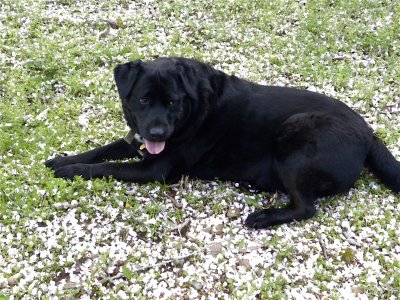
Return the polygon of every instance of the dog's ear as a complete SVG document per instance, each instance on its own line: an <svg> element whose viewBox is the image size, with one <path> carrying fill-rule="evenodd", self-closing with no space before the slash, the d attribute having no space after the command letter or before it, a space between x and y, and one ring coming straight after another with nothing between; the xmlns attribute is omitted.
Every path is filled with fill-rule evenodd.
<svg viewBox="0 0 400 300"><path fill-rule="evenodd" d="M210 83L210 79L208 78L203 78L199 80L198 89L199 93L201 98L205 99L209 99L209 98L214 92L214 91Z"/></svg>
<svg viewBox="0 0 400 300"><path fill-rule="evenodd" d="M130 62L123 64L117 65L114 70L114 77L119 94L121 98L127 98L134 84L135 83L142 68L142 60L135 60L137 61Z"/></svg>
<svg viewBox="0 0 400 300"><path fill-rule="evenodd" d="M207 98L213 91L209 81L204 75L205 75L203 70L196 70L197 66L189 65L191 66L177 65L178 75L181 82L185 90L192 99L203 98Z"/></svg>
<svg viewBox="0 0 400 300"><path fill-rule="evenodd" d="M185 68L181 65L177 65L178 77L183 87L188 94L190 98L194 99L198 98L197 89L197 81L195 78L192 70L188 68Z"/></svg>

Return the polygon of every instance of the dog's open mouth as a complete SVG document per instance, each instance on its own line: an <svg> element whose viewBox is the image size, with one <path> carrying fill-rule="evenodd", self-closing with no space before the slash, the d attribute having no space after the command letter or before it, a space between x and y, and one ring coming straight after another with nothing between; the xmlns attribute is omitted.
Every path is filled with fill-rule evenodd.
<svg viewBox="0 0 400 300"><path fill-rule="evenodd" d="M144 141L145 147L149 153L155 155L160 153L164 150L165 146L165 141L155 142L157 141L151 141L144 139Z"/></svg>

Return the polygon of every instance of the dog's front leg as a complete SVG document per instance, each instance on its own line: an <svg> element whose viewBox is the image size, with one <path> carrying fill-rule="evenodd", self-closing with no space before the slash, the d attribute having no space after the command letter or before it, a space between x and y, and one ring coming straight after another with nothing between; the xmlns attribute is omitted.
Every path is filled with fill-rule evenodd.
<svg viewBox="0 0 400 300"><path fill-rule="evenodd" d="M110 176L116 179L131 182L143 183L159 181L162 182L171 182L179 179L183 174L185 169L177 156L159 155L160 156L148 158L142 161L130 163L119 163L109 162L93 164L81 164L81 163L65 166L55 170L55 177L68 179L72 179L76 176L80 176L86 179L108 177Z"/></svg>
<svg viewBox="0 0 400 300"><path fill-rule="evenodd" d="M55 176L61 178L72 179L76 176L80 176L86 179L108 177L110 176L116 179L131 182L143 183L159 181L160 182L170 183L178 180L192 168L199 160L206 153L211 149L213 144L206 140L198 139L190 144L185 144L165 150L157 155L147 155L142 161L129 163L124 163L108 162L92 164L86 164L80 163L64 166L55 170Z"/></svg>
<svg viewBox="0 0 400 300"><path fill-rule="evenodd" d="M52 159L45 162L46 167L56 170L60 168L68 165L77 164L94 164L102 162L108 160L114 160L137 157L139 154L135 147L127 142L123 138L116 141L107 145L96 148L87 152L76 155L71 156L67 156L57 157Z"/></svg>

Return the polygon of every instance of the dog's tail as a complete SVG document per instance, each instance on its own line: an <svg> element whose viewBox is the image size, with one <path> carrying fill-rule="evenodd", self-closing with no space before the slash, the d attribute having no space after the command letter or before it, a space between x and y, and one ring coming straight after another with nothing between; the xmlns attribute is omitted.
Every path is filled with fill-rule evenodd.
<svg viewBox="0 0 400 300"><path fill-rule="evenodd" d="M373 141L366 159L366 166L377 175L380 180L395 193L400 193L400 162L396 160L383 143L378 137L374 137Z"/></svg>

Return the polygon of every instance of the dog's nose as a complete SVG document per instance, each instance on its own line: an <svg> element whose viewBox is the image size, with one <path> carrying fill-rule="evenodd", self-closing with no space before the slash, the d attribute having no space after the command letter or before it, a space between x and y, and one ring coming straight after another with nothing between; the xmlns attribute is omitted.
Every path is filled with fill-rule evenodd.
<svg viewBox="0 0 400 300"><path fill-rule="evenodd" d="M151 138L158 139L163 139L165 138L166 130L164 128L160 127L154 127L152 128L151 128L149 133L150 133Z"/></svg>

